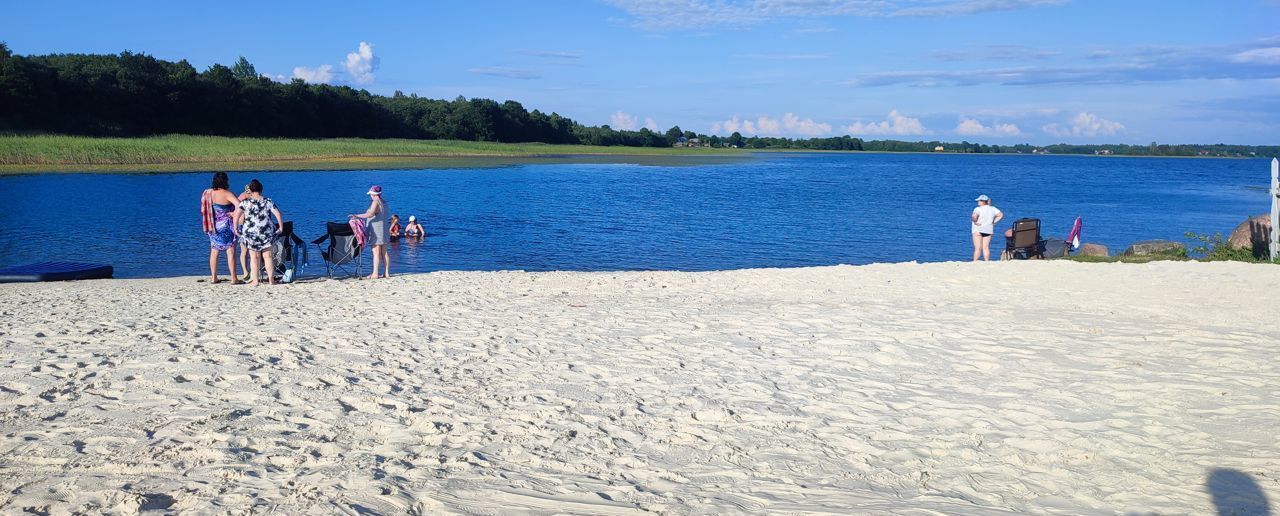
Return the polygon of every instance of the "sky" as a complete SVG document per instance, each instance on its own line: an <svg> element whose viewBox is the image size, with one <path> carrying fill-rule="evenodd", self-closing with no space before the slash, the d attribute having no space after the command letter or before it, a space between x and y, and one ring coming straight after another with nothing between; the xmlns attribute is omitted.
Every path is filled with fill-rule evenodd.
<svg viewBox="0 0 1280 516"><path fill-rule="evenodd" d="M186 59L199 70L245 56L262 73L284 82L295 78L356 87L387 96L397 91L435 98L474 97L520 101L526 108L559 113L588 125L665 130L673 125L702 133L800 137L849 135L869 139L968 141L992 144L1111 143L1193 143L1280 144L1280 0L640 0L336 2L173 2L22 2L7 6L0 22L0 38L17 54L142 52L167 60Z"/></svg>

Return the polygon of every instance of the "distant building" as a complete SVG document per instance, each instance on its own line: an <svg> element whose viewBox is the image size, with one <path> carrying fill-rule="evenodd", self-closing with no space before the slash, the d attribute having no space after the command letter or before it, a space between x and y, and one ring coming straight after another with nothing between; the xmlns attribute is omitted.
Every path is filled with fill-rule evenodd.
<svg viewBox="0 0 1280 516"><path fill-rule="evenodd" d="M941 152L945 151L944 147L940 145L934 148L934 152Z"/></svg>
<svg viewBox="0 0 1280 516"><path fill-rule="evenodd" d="M1103 149L1099 150L1095 150L1094 153L1096 155L1111 155L1113 154L1111 150L1107 149Z"/></svg>

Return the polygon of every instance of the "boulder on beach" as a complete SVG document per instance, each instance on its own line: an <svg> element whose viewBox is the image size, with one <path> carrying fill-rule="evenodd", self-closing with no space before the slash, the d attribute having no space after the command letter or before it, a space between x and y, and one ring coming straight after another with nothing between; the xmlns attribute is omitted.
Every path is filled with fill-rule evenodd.
<svg viewBox="0 0 1280 516"><path fill-rule="evenodd" d="M1086 243L1082 245L1077 253L1078 256L1094 256L1105 257L1109 256L1109 249L1103 245L1090 243Z"/></svg>
<svg viewBox="0 0 1280 516"><path fill-rule="evenodd" d="M1185 254L1186 250L1184 245L1179 242L1164 240L1148 240L1136 242L1128 247L1122 254L1132 256L1171 255L1178 255Z"/></svg>
<svg viewBox="0 0 1280 516"><path fill-rule="evenodd" d="M1232 248L1240 248L1256 250L1266 250L1269 243L1271 228L1270 214L1264 214L1251 217L1236 227L1231 233L1228 239L1228 246Z"/></svg>

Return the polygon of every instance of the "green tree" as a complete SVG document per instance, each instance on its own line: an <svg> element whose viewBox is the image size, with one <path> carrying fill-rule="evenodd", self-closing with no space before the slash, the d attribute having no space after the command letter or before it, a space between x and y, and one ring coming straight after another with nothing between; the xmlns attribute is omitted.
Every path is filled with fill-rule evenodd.
<svg viewBox="0 0 1280 516"><path fill-rule="evenodd" d="M744 147L744 138L739 132L735 131L728 138L726 142L729 146L733 147L740 148Z"/></svg>
<svg viewBox="0 0 1280 516"><path fill-rule="evenodd" d="M679 138L683 137L683 132L678 126L674 126L666 131L665 136L669 143L673 144L677 142Z"/></svg>
<svg viewBox="0 0 1280 516"><path fill-rule="evenodd" d="M231 68L232 75L238 80L245 81L257 79L259 76L255 68L244 56L240 56L236 63Z"/></svg>

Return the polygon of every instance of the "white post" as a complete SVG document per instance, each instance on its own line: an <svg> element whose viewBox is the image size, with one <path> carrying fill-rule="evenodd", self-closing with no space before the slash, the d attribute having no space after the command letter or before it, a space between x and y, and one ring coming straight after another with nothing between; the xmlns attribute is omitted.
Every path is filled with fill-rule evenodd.
<svg viewBox="0 0 1280 516"><path fill-rule="evenodd" d="M1269 250L1271 260L1274 261L1280 256L1280 159L1273 158L1271 165L1271 215L1270 219L1271 223L1270 240Z"/></svg>

